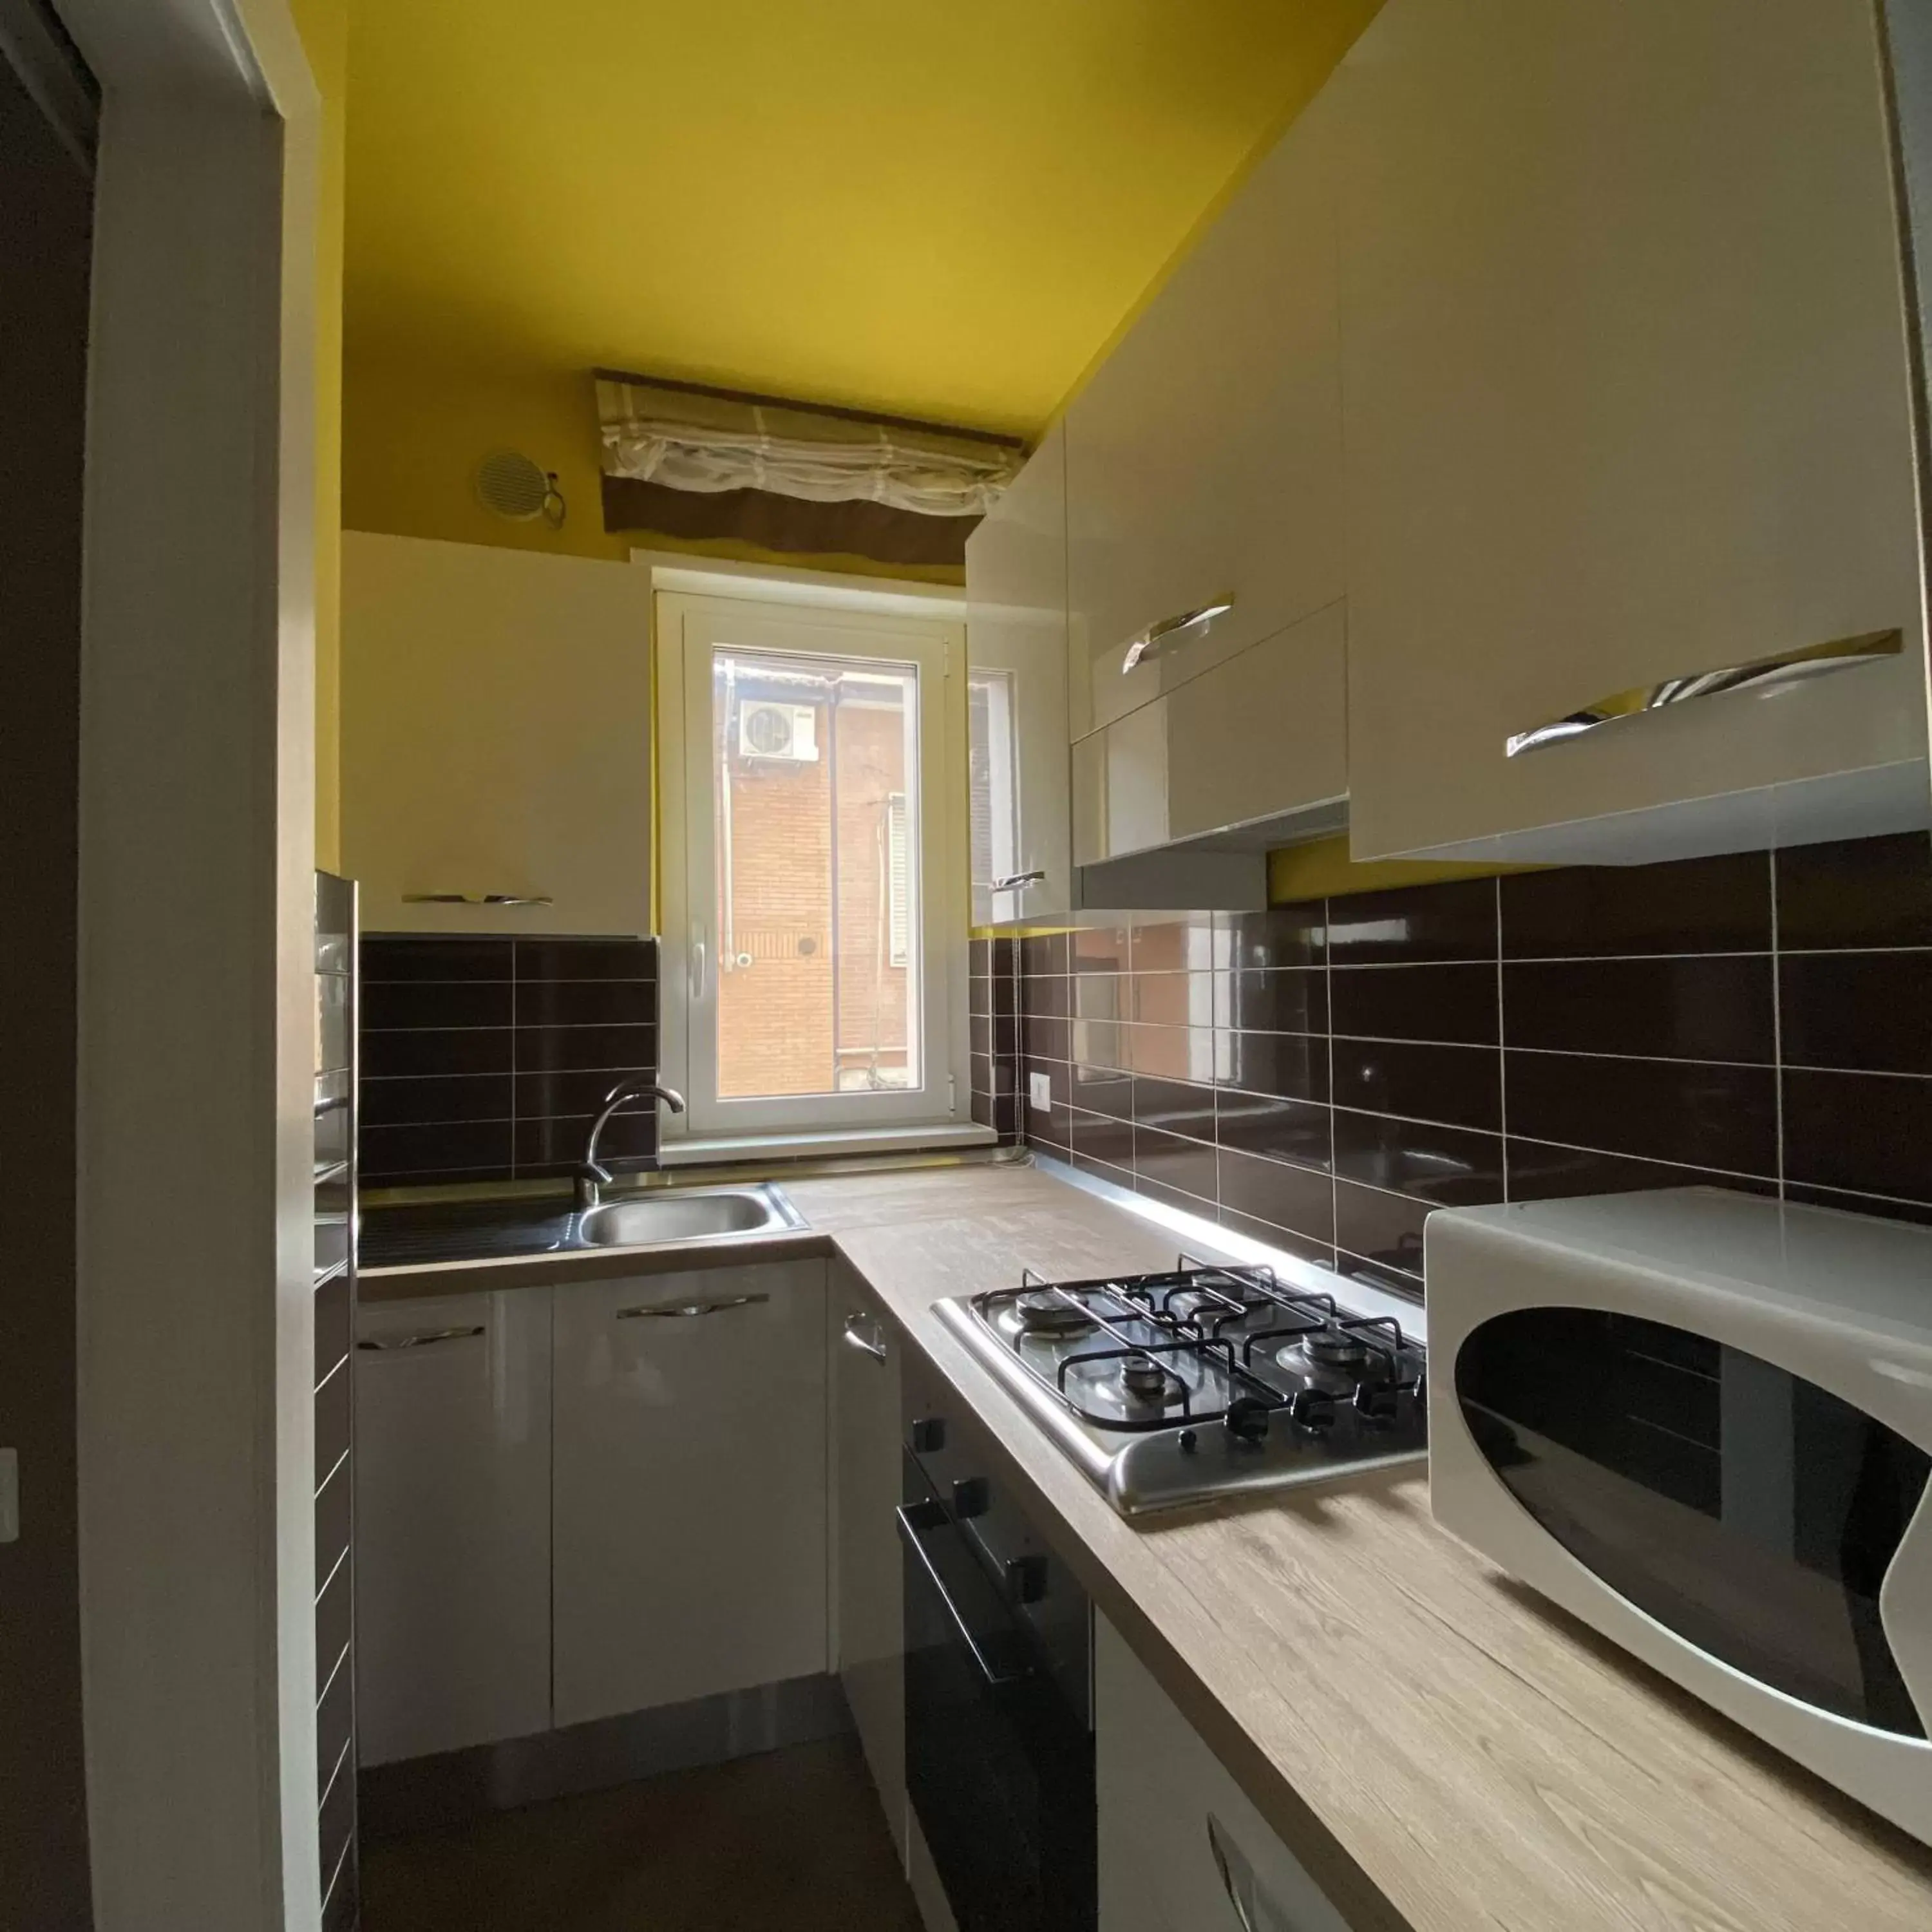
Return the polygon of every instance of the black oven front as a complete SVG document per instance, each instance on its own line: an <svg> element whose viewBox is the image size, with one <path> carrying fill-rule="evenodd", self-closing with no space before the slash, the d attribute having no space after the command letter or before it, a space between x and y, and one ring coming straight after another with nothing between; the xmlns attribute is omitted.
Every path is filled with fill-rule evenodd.
<svg viewBox="0 0 1932 1932"><path fill-rule="evenodd" d="M903 1500L898 1514L904 1574L907 1791L960 1932L1093 1932L1096 1923L1095 1774L1091 1712L1091 1611L1085 1593L998 1484L976 1426L926 1390L909 1385Z"/></svg>

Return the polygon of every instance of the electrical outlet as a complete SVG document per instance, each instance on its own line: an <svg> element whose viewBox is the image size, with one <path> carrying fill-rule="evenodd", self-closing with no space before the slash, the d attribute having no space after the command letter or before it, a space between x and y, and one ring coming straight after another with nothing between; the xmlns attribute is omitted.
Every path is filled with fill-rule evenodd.
<svg viewBox="0 0 1932 1932"><path fill-rule="evenodd" d="M1029 1073L1029 1096L1031 1109L1044 1112L1050 1112L1052 1105L1052 1084L1050 1076L1046 1072L1035 1071Z"/></svg>

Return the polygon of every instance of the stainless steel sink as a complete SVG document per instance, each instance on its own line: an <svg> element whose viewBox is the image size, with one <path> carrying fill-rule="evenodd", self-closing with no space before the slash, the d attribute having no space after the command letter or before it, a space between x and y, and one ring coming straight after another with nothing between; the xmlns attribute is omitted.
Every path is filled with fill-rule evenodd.
<svg viewBox="0 0 1932 1932"><path fill-rule="evenodd" d="M711 1243L805 1229L807 1225L781 1190L768 1183L736 1186L670 1188L638 1198L608 1202L580 1215L575 1234L578 1244L595 1246L654 1246Z"/></svg>

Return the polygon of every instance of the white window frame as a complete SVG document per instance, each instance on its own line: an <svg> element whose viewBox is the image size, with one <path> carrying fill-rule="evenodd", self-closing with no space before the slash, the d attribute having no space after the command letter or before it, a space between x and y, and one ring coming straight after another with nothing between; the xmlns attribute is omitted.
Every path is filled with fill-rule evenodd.
<svg viewBox="0 0 1932 1932"><path fill-rule="evenodd" d="M668 1165L766 1151L846 1152L872 1148L988 1142L995 1136L969 1119L965 937L969 908L964 608L955 595L910 584L888 586L740 565L713 571L640 555L652 566L652 622L658 763L658 928L662 938L659 1019L660 1078L690 1096L690 1112L661 1116L661 1156ZM710 849L711 650L717 644L848 657L858 652L920 667L921 1085L917 1090L724 1101L716 1097L716 910L703 869ZM695 826L692 802L702 798L705 808Z"/></svg>

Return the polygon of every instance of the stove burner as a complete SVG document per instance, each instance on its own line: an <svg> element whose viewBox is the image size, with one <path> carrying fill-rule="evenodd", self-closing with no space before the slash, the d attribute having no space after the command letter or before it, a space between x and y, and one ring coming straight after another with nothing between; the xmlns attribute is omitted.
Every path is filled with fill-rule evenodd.
<svg viewBox="0 0 1932 1932"><path fill-rule="evenodd" d="M1029 1334L1045 1336L1072 1336L1089 1333L1098 1325L1095 1316L1082 1304L1070 1300L1055 1290L1049 1288L1019 1294L1012 1302L1022 1330Z"/></svg>
<svg viewBox="0 0 1932 1932"><path fill-rule="evenodd" d="M1160 1401L1166 1394L1168 1379L1167 1372L1152 1359L1143 1358L1130 1360L1123 1365L1118 1378L1126 1396L1138 1401Z"/></svg>
<svg viewBox="0 0 1932 1932"><path fill-rule="evenodd" d="M1360 1333L1332 1324L1311 1332L1300 1340L1300 1346L1310 1360L1325 1366L1342 1368L1356 1366L1367 1359L1370 1352L1368 1343Z"/></svg>

